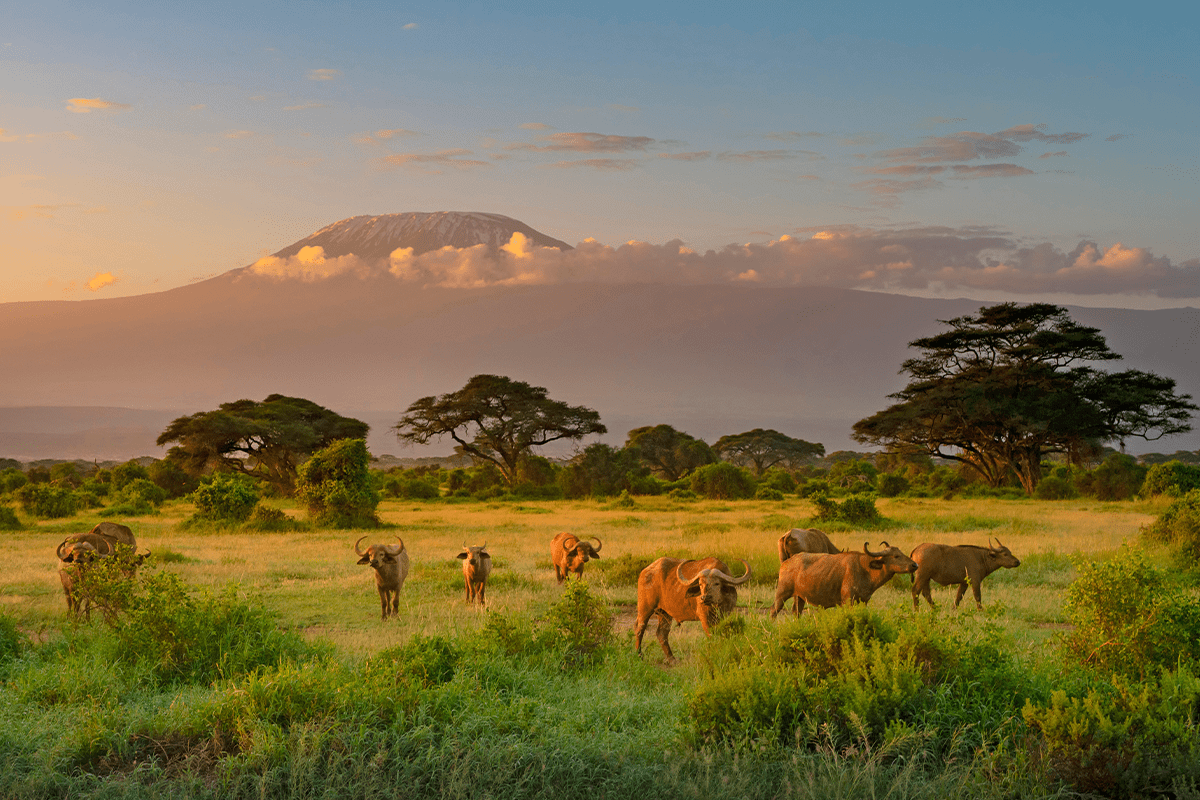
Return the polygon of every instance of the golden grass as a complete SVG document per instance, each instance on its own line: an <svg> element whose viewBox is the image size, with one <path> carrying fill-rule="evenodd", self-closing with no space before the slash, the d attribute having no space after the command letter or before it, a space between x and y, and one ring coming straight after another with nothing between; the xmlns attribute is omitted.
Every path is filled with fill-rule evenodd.
<svg viewBox="0 0 1200 800"><path fill-rule="evenodd" d="M369 568L357 565L352 545L363 532L330 530L287 533L182 532L175 526L193 510L183 503L169 504L162 515L127 519L142 547L169 558L161 566L199 587L221 587L231 582L278 613L283 621L350 651L364 653L401 643L415 633L464 635L481 628L488 614L465 605L458 552L463 544L487 544L495 563L488 589L488 610L540 614L561 595L550 566L549 542L559 530L603 540L602 559L627 554L646 561L662 556L690 557L719 556L740 573L739 558L750 562L759 578L738 593L745 614L765 615L773 600L777 537L792 526L806 525L814 508L805 500L725 502L638 498L632 508L599 501L525 501L517 503L465 503L384 501L379 516L391 527L368 533L368 542L405 540L413 566L400 598L400 618L381 624L377 594ZM925 541L984 544L998 536L1029 568L997 572L983 584L984 616L1009 628L1017 639L1033 648L1062 623L1062 591L1074 572L1070 558L1102 559L1130 540L1163 509L1156 504L1071 501L897 499L878 501L878 508L894 525L884 530L828 530L836 545L853 549L886 540L906 551ZM15 616L25 629L42 630L62 624L66 613L53 550L67 533L88 530L98 519L83 516L67 521L50 521L0 537L0 558L5 566L0 586L0 611ZM590 565L587 575L592 588L612 603L624 632L631 626L637 591L633 585L609 585ZM871 605L911 608L908 578L899 578L879 591ZM934 588L940 614L976 614L969 593L960 612L952 612L953 589ZM702 632L690 624L671 634L684 647Z"/></svg>

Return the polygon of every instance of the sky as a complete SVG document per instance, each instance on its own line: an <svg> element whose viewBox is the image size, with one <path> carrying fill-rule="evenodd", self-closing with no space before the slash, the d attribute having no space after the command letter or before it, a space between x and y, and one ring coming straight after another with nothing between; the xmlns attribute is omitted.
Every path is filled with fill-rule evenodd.
<svg viewBox="0 0 1200 800"><path fill-rule="evenodd" d="M520 273L544 282L570 275L660 281L692 279L831 285L931 296L1032 300L1137 308L1200 307L1200 7L1178 2L942 3L499 3L313 2L104 3L43 1L6 7L0 33L0 301L86 300L166 290L249 265L337 220L359 215L423 211L481 211L507 215L580 248L579 262L513 248L509 256L554 263ZM428 271L393 261L392 274L428 275Z"/></svg>

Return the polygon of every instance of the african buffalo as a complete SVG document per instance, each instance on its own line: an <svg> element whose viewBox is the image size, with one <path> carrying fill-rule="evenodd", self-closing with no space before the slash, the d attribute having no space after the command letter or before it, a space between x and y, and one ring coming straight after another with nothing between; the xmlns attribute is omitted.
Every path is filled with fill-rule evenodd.
<svg viewBox="0 0 1200 800"><path fill-rule="evenodd" d="M807 529L793 528L778 539L778 551L780 562L785 562L790 557L799 553L814 553L835 554L841 552L830 540L824 532L816 529Z"/></svg>
<svg viewBox="0 0 1200 800"><path fill-rule="evenodd" d="M409 572L410 562L403 540L397 536L398 545L376 544L370 545L364 552L359 546L366 537L364 536L357 540L354 546L355 553L360 556L358 564L371 566L374 571L375 580L381 604L381 619L386 620L389 615L395 616L398 612L398 594Z"/></svg>
<svg viewBox="0 0 1200 800"><path fill-rule="evenodd" d="M82 579L87 569L101 559L119 558L120 569L130 578L151 553L136 554L136 541L129 528L111 523L101 523L88 533L71 535L62 541L55 551L59 561L58 571L69 612L77 615L82 611L89 619L92 600L85 592ZM123 529L110 536L101 526Z"/></svg>
<svg viewBox="0 0 1200 800"><path fill-rule="evenodd" d="M571 572L581 579L585 564L591 559L600 559L599 552L603 543L597 538L593 537L595 546L586 541L580 539L573 534L561 532L553 540L551 546L551 555L556 574L557 582L561 585Z"/></svg>
<svg viewBox="0 0 1200 800"><path fill-rule="evenodd" d="M727 566L719 559L685 560L662 556L641 571L638 581L638 607L635 634L636 651L640 655L643 635L651 616L658 614L657 638L669 663L675 660L668 641L671 623L700 620L706 635L710 635L710 627L735 608L737 597L737 587L746 583L751 577L750 566L742 559L746 572L739 578L730 577Z"/></svg>
<svg viewBox="0 0 1200 800"><path fill-rule="evenodd" d="M874 592L897 573L911 573L917 570L917 564L897 548L883 541L884 550L877 552L869 551L869 543L864 543L863 552L845 552L834 554L815 554L803 553L790 557L781 567L776 590L775 602L769 615L774 619L789 597L796 597L795 613L800 615L806 602L824 608L861 602L866 603Z"/></svg>
<svg viewBox="0 0 1200 800"><path fill-rule="evenodd" d="M486 582L491 570L492 563L490 554L486 552L487 545L477 546L469 546L464 543L462 550L456 557L463 560L462 568L465 582L467 603L476 603L481 606L485 603Z"/></svg>
<svg viewBox="0 0 1200 800"><path fill-rule="evenodd" d="M930 589L930 580L944 586L959 585L954 604L956 609L965 594L969 581L978 608L982 609L980 587L981 581L999 567L1014 568L1020 566L1020 562L997 538L995 546L984 547L973 545L959 545L955 546L932 543L921 543L912 552L911 557L918 567L913 577L912 594L914 610L919 608L919 596L923 595L931 607L934 607Z"/></svg>

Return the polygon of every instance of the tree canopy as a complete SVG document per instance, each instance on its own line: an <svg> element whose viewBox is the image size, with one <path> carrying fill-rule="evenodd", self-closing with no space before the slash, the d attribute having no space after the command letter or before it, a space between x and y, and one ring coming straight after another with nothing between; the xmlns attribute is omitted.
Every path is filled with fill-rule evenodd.
<svg viewBox="0 0 1200 800"><path fill-rule="evenodd" d="M477 459L495 464L510 486L516 482L521 458L534 447L565 439L578 440L587 435L608 432L595 410L550 399L546 389L502 376L482 374L472 377L462 389L446 394L421 398L410 405L393 429L401 443L426 444L433 439L449 435L463 452Z"/></svg>
<svg viewBox="0 0 1200 800"><path fill-rule="evenodd" d="M273 394L262 401L242 400L222 404L217 409L175 419L156 440L159 445L178 442L168 453L168 459L180 464L189 474L200 475L216 469L236 472L267 482L286 495L293 494L298 466L314 452L340 439L361 439L366 437L370 425L359 420L342 416L306 399Z"/></svg>
<svg viewBox="0 0 1200 800"><path fill-rule="evenodd" d="M1068 453L1093 448L1095 443L1138 437L1150 440L1191 430L1191 412L1197 410L1189 395L1176 395L1174 380L1138 370L1107 374L1090 364L1122 358L1109 349L1099 329L1078 324L1069 317L1066 309L1055 305L1006 303L980 309L979 314L942 321L950 330L909 343L923 353L902 363L901 372L912 376L908 386L889 397L901 401L854 424L854 439L904 453L920 453L965 463L995 487L1014 474L1026 492L1032 494L1041 476L1041 460L1048 453Z"/></svg>
<svg viewBox="0 0 1200 800"><path fill-rule="evenodd" d="M741 466L749 466L757 477L773 466L797 468L825 455L824 445L793 438L772 429L755 429L743 433L723 436L712 446L722 459Z"/></svg>
<svg viewBox="0 0 1200 800"><path fill-rule="evenodd" d="M656 475L673 482L690 473L699 467L717 461L716 455L707 443L688 434L677 430L666 424L636 428L628 432L625 448L629 450Z"/></svg>

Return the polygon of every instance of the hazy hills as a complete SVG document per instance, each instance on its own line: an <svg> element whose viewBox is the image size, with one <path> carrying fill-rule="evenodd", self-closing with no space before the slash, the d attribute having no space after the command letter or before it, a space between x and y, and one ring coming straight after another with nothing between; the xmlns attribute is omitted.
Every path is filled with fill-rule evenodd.
<svg viewBox="0 0 1200 800"><path fill-rule="evenodd" d="M552 397L598 409L615 444L634 426L666 422L708 440L754 427L769 427L837 449L851 447L850 424L882 407L905 380L897 372L910 340L941 329L937 321L977 310L980 301L938 300L828 288L759 288L744 285L564 284L472 289L421 287L380 276L339 275L315 282L274 279L237 270L204 282L155 294L104 300L0 304L0 329L8 331L0 362L0 457L112 458L154 454L153 439L171 418L241 398L260 399L273 392L301 396L372 423L371 450L377 454L428 455L399 447L386 428L418 397L455 390L476 372L498 373L547 387ZM1193 309L1150 311L1075 308L1078 321L1099 327L1124 359L1109 368L1141 368L1176 378L1181 390L1200 398L1200 311ZM1133 451L1198 449L1200 434L1145 446L1131 441Z"/></svg>

